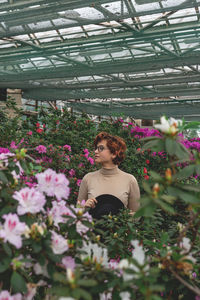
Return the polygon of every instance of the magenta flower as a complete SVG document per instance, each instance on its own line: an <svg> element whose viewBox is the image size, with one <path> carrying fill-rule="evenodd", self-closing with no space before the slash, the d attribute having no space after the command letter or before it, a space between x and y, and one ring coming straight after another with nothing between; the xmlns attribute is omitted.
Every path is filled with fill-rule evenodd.
<svg viewBox="0 0 200 300"><path fill-rule="evenodd" d="M84 155L87 159L89 155L89 153L88 149L84 149L83 151L85 154Z"/></svg>
<svg viewBox="0 0 200 300"><path fill-rule="evenodd" d="M19 148L18 147L15 143L15 141L12 141L10 145L10 148L15 149Z"/></svg>
<svg viewBox="0 0 200 300"><path fill-rule="evenodd" d="M70 177L76 176L75 175L75 170L73 169L72 168L69 172Z"/></svg>
<svg viewBox="0 0 200 300"><path fill-rule="evenodd" d="M27 135L31 136L32 135L32 131L28 131L27 134Z"/></svg>
<svg viewBox="0 0 200 300"><path fill-rule="evenodd" d="M64 149L66 149L71 152L71 146L66 144L66 145L63 146Z"/></svg>
<svg viewBox="0 0 200 300"><path fill-rule="evenodd" d="M25 187L19 191L15 191L14 195L13 193L13 198L19 202L19 204L17 208L17 212L19 215L23 215L27 213L31 213L34 214L39 212L42 211L44 206L46 202L45 196L40 192L35 189L36 188L31 188Z"/></svg>
<svg viewBox="0 0 200 300"><path fill-rule="evenodd" d="M39 153L46 153L46 147L42 145L40 145L36 147L36 149L38 152Z"/></svg>
<svg viewBox="0 0 200 300"><path fill-rule="evenodd" d="M18 249L22 247L22 237L21 237L24 233L26 229L26 224L21 222L16 214L9 213L9 214L3 216L2 218L6 219L2 229L0 231L0 237L3 238L4 242L8 242L13 245Z"/></svg>
<svg viewBox="0 0 200 300"><path fill-rule="evenodd" d="M88 160L92 166L94 163L94 159L92 157L88 157Z"/></svg>
<svg viewBox="0 0 200 300"><path fill-rule="evenodd" d="M68 246L67 240L62 236L57 234L56 232L52 231L52 242L51 246L54 253L55 254L62 254L66 251L67 251L69 247Z"/></svg>
<svg viewBox="0 0 200 300"><path fill-rule="evenodd" d="M4 148L0 147L0 154L4 153L7 154L5 153L10 153L10 150L8 148Z"/></svg>
<svg viewBox="0 0 200 300"><path fill-rule="evenodd" d="M78 185L76 186L80 186L82 180L80 179L78 179L76 183Z"/></svg>
<svg viewBox="0 0 200 300"><path fill-rule="evenodd" d="M82 163L81 162L78 166L78 168L84 167L84 164Z"/></svg>

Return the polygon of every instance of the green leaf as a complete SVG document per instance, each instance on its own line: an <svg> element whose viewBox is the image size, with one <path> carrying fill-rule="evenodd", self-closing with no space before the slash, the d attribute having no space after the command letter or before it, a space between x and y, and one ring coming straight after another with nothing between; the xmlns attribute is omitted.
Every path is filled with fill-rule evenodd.
<svg viewBox="0 0 200 300"><path fill-rule="evenodd" d="M175 210L168 204L167 203L162 201L158 199L155 200L155 201L158 205L158 206L168 213L173 215L174 213L175 215Z"/></svg>
<svg viewBox="0 0 200 300"><path fill-rule="evenodd" d="M180 143L176 142L178 143L175 143L175 155L180 159L185 159L183 158L188 159L190 157L190 153L185 146Z"/></svg>
<svg viewBox="0 0 200 300"><path fill-rule="evenodd" d="M149 203L151 204L146 205L141 208L134 214L134 218L137 218L143 216L149 217L152 216L152 215L154 212L156 208L156 205L153 203Z"/></svg>
<svg viewBox="0 0 200 300"><path fill-rule="evenodd" d="M79 280L78 280L77 284L81 286L89 287L97 285L97 281L92 279L88 279L84 280L85 279L81 279Z"/></svg>
<svg viewBox="0 0 200 300"><path fill-rule="evenodd" d="M157 173L154 171L150 171L149 173L150 175L154 180L159 182L163 180L162 179L161 175Z"/></svg>
<svg viewBox="0 0 200 300"><path fill-rule="evenodd" d="M2 171L0 171L0 181L4 183L5 184L9 183L8 182L8 180L4 172Z"/></svg>
<svg viewBox="0 0 200 300"><path fill-rule="evenodd" d="M165 143L166 150L169 154L169 155L173 156L175 153L176 145L176 141L171 138L167 137L169 138L166 138Z"/></svg>
<svg viewBox="0 0 200 300"><path fill-rule="evenodd" d="M79 298L87 300L92 300L92 298L91 294L84 290L80 288L77 288L72 291L72 296L76 299L81 299Z"/></svg>
<svg viewBox="0 0 200 300"><path fill-rule="evenodd" d="M195 167L194 165L190 165L184 168L173 176L173 178L182 179L187 178L191 176L195 173Z"/></svg>
<svg viewBox="0 0 200 300"><path fill-rule="evenodd" d="M8 269L10 267L11 259L7 257L3 257L5 258L1 258L0 265L0 273L2 273Z"/></svg>
<svg viewBox="0 0 200 300"><path fill-rule="evenodd" d="M12 257L12 251L8 244L7 243L3 243L3 248L6 253L9 257Z"/></svg>
<svg viewBox="0 0 200 300"><path fill-rule="evenodd" d="M142 146L142 150L152 149L150 150L152 151L159 152L164 151L164 140L159 138L158 139L151 141L148 142Z"/></svg>
<svg viewBox="0 0 200 300"><path fill-rule="evenodd" d="M22 293L27 292L27 288L26 283L24 279L18 272L14 271L11 277L11 288L12 286L13 293L18 293L18 292Z"/></svg>

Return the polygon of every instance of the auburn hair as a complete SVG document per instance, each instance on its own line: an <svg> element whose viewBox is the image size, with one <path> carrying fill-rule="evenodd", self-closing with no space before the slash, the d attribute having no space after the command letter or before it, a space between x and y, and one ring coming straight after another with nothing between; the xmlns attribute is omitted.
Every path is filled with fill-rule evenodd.
<svg viewBox="0 0 200 300"><path fill-rule="evenodd" d="M112 154L116 155L117 156L113 159L113 163L117 165L118 165L123 161L125 157L126 145L125 141L121 137L110 135L109 133L105 132L100 132L95 138L94 142L94 146L96 150L98 143L102 141L102 140L106 140L108 149L109 149Z"/></svg>

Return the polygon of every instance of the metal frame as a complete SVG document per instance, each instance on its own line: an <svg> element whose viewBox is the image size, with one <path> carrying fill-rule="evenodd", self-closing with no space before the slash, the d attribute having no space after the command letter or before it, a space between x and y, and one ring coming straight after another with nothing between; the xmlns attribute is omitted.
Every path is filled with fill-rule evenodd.
<svg viewBox="0 0 200 300"><path fill-rule="evenodd" d="M134 101L145 99L179 97L187 96L191 97L200 95L200 74L199 70L200 52L200 13L199 9L200 0L176 0L172 6L171 1L153 0L144 1L139 0L41 0L0 0L0 88L21 88L24 96L31 99L52 101L61 99L67 101L78 100L83 101L97 99L110 101L128 99Z"/></svg>

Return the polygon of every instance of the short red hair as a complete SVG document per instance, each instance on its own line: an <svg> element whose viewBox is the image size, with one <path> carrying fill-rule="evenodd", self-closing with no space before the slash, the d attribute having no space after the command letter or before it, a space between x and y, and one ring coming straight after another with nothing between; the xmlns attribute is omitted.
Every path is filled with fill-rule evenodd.
<svg viewBox="0 0 200 300"><path fill-rule="evenodd" d="M95 138L94 143L95 149L97 148L97 144L103 140L106 140L108 149L109 149L112 154L116 155L117 156L113 159L113 163L117 165L118 165L123 161L125 157L126 145L125 141L120 137L111 135L109 133L105 132L100 132Z"/></svg>

